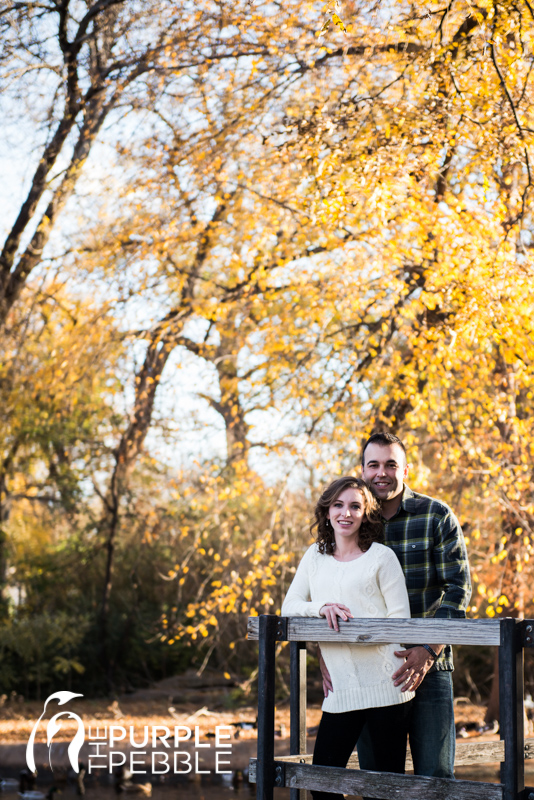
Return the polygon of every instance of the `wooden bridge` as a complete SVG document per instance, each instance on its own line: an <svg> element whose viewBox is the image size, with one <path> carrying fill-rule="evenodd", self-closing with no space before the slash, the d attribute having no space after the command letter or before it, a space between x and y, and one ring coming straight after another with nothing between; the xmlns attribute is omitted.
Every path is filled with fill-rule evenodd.
<svg viewBox="0 0 534 800"><path fill-rule="evenodd" d="M305 789L334 792L390 800L521 800L534 800L534 787L524 787L524 759L534 757L534 739L524 741L524 648L534 646L534 620L518 620L507 618L495 620L433 619L354 619L340 623L340 632L334 632L323 619L264 616L249 618L248 638L259 642L258 707L258 758L251 760L249 780L257 784L256 800L272 800L274 787L285 787L291 789L291 800L304 800ZM465 765L501 761L501 783L447 779L373 772L356 769L358 763L356 752L349 760L347 769L312 765L312 755L306 753L306 646L307 641L319 642L390 643L445 642L449 644L492 645L499 647L500 742L458 743L455 764ZM275 650L278 641L290 641L290 756L274 757L275 703Z"/></svg>

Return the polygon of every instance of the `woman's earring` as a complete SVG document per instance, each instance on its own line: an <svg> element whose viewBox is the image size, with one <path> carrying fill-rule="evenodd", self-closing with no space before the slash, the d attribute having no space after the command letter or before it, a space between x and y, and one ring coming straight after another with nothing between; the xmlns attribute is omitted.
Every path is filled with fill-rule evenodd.
<svg viewBox="0 0 534 800"><path fill-rule="evenodd" d="M331 523L329 519L327 517L326 521L326 525L327 527L331 527Z"/></svg>

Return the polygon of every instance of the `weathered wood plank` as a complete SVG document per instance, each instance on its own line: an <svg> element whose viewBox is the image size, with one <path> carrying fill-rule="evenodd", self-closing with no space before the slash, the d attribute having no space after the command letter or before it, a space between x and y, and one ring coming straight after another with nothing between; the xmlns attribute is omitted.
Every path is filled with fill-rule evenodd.
<svg viewBox="0 0 534 800"><path fill-rule="evenodd" d="M403 800L407 797L417 800L475 800L502 800L503 792L502 785L483 782L433 778L373 772L286 762L284 786L290 788L305 788L322 791L332 791L333 787L339 793L379 798L386 800Z"/></svg>
<svg viewBox="0 0 534 800"><path fill-rule="evenodd" d="M494 762L499 762L504 760L504 742L500 741L496 742L466 743L457 743L455 762L455 766L463 766ZM277 756L277 760L285 761L295 763L312 763L312 754L305 754L303 755ZM347 764L347 768L359 769L358 753L354 751ZM408 747L406 762L406 770L410 771L414 768L410 752Z"/></svg>
<svg viewBox="0 0 534 800"><path fill-rule="evenodd" d="M483 741L479 742L456 742L455 766L464 766L484 763L499 762L504 760L505 745L504 741ZM312 763L312 753L297 755L277 756L275 760L293 763ZM534 759L534 737L525 741L524 756L526 760ZM256 767L256 759L250 759L249 770L250 782L255 783ZM355 769L359 767L357 752L353 752L347 764L349 768ZM406 769L411 770L413 766L409 747L407 749Z"/></svg>
<svg viewBox="0 0 534 800"><path fill-rule="evenodd" d="M373 643L401 642L405 644L424 642L440 642L451 644L500 645L500 620L416 619L405 620L393 619L354 619L346 622L340 621L340 632L330 629L325 619L292 617L288 621L288 631L287 640L292 641L301 641ZM259 617L250 617L248 621L248 639L257 640L259 633Z"/></svg>
<svg viewBox="0 0 534 800"><path fill-rule="evenodd" d="M485 741L481 742L456 742L455 766L463 766L486 763L503 761L505 756L505 745L504 741ZM528 757L525 752L525 758Z"/></svg>

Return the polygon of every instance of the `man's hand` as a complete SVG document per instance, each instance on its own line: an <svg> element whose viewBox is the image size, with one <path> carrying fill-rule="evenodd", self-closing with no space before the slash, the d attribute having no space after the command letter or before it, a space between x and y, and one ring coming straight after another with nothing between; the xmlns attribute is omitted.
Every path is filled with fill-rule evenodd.
<svg viewBox="0 0 534 800"><path fill-rule="evenodd" d="M400 651L395 651L395 656L404 659L404 663L392 676L395 687L402 684L402 691L413 691L419 687L423 680L426 674L435 662L433 658L425 648L419 646ZM432 647L439 654L443 646L437 645Z"/></svg>
<svg viewBox="0 0 534 800"><path fill-rule="evenodd" d="M317 648L317 653L322 677L324 697L328 697L329 692L333 692L333 687L330 675L328 670L326 666L319 646Z"/></svg>

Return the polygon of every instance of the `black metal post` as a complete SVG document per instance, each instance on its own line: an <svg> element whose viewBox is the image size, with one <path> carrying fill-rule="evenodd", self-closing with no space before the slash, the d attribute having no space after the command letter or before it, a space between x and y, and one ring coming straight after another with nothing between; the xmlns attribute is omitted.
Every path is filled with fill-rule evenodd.
<svg viewBox="0 0 534 800"><path fill-rule="evenodd" d="M306 677L307 679L306 660L307 655L305 642L290 642L290 755L306 754L307 747L306 738L306 714L307 694ZM306 789L290 789L290 800L306 800Z"/></svg>
<svg viewBox="0 0 534 800"><path fill-rule="evenodd" d="M500 628L499 669L499 704L500 736L505 742L505 760L501 764L501 782L503 786L503 800L517 800L524 790L524 720L523 699L524 695L523 680L523 646L520 626L517 620L510 618L501 619Z"/></svg>
<svg viewBox="0 0 534 800"><path fill-rule="evenodd" d="M257 787L256 796L257 800L272 800L274 783L274 736L275 714L275 651L278 628L279 618L271 615L261 615L259 619L259 660L258 683L258 712L257 727L258 731L257 748Z"/></svg>

